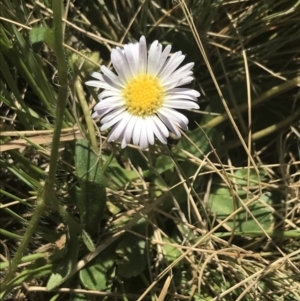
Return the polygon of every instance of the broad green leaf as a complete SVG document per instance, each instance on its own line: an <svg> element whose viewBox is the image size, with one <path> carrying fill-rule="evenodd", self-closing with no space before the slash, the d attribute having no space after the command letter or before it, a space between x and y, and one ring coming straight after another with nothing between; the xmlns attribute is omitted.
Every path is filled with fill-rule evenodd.
<svg viewBox="0 0 300 301"><path fill-rule="evenodd" d="M201 129L197 127L196 129L187 132L186 134L193 143L193 145L187 138L183 137L181 138L177 146L180 151L182 149L199 158L203 158L205 154L206 156L211 150L211 144L215 149L220 145L221 141L221 133L214 128L208 129ZM179 151L178 153L184 157L187 155Z"/></svg>
<svg viewBox="0 0 300 301"><path fill-rule="evenodd" d="M98 71L99 67L84 58L78 54L76 53L72 53L72 54L69 58L69 62L70 66L73 70L74 71L78 72L78 68L80 68L80 71L87 75L92 73L94 71ZM86 56L92 61L98 64L99 64L103 61L100 57L100 53L97 51L91 52L85 51L81 51L82 54Z"/></svg>
<svg viewBox="0 0 300 301"><path fill-rule="evenodd" d="M135 172L131 170L127 170L121 167L117 160L113 158L110 163L105 172L105 177L107 178L113 183L119 187L122 187L128 184L128 182L135 180L138 176ZM103 155L103 159L108 159L108 157L104 156Z"/></svg>
<svg viewBox="0 0 300 301"><path fill-rule="evenodd" d="M145 240L139 237L132 234L127 233L122 241L118 245L116 252L122 258L118 260L118 267L117 271L119 275L125 278L129 278L137 276L141 274L145 268L146 264L146 257L145 250L146 244Z"/></svg>
<svg viewBox="0 0 300 301"><path fill-rule="evenodd" d="M102 252L82 269L79 273L79 277L82 284L86 289L93 290L99 290L99 291L107 289L110 283L109 279L111 278L110 273L112 272L111 270L115 263L116 254L109 248Z"/></svg>
<svg viewBox="0 0 300 301"><path fill-rule="evenodd" d="M44 42L48 44L53 50L54 48L54 34L52 30L50 28L46 27L41 27L37 28L34 28L30 31L29 36L31 44L42 42Z"/></svg>
<svg viewBox="0 0 300 301"><path fill-rule="evenodd" d="M174 164L170 156L162 155L158 157L155 163L155 167L158 173L162 174L162 173L166 171L174 168Z"/></svg>
<svg viewBox="0 0 300 301"><path fill-rule="evenodd" d="M94 153L88 141L83 139L77 141L75 153L75 164L79 185L80 183L80 190L77 190L76 200L80 214L81 221L85 230L91 235L93 235L97 233L99 225L103 217L106 205L106 193L105 182L101 167L99 163L99 158Z"/></svg>
<svg viewBox="0 0 300 301"><path fill-rule="evenodd" d="M234 174L235 181L237 185L244 186L242 185L246 186L248 181L247 182L248 176L248 171L246 168L242 168L242 169L237 170ZM249 182L250 186L252 186L257 185L259 180L261 180L265 178L265 173L261 168L259 171L259 176L254 169L251 169L249 175Z"/></svg>
<svg viewBox="0 0 300 301"><path fill-rule="evenodd" d="M174 261L182 254L178 248L174 246L169 245L169 244L170 243L174 243L173 241L167 238L163 238L163 242L164 242L168 243L168 244L164 245L164 248L166 253L166 257L169 262L173 262Z"/></svg>
<svg viewBox="0 0 300 301"><path fill-rule="evenodd" d="M117 270L118 275L125 278L131 278L140 275L144 270L147 262L146 257L146 242L143 236L152 236L152 227L148 227L148 222L145 218L141 218L132 228L133 233L136 233L137 235L130 233L125 233L123 236L116 249L116 253L120 256L117 262L118 267Z"/></svg>
<svg viewBox="0 0 300 301"><path fill-rule="evenodd" d="M274 222L274 218L272 212L269 205L272 203L272 193L266 193L261 196L259 200L247 206L248 210L253 214L254 218L244 208L239 212L235 215L234 219L230 219L226 224L231 228L235 227L235 231L240 232L247 234L247 232L258 231L261 233L261 227L267 231L272 229ZM227 218L233 212L244 205L233 199L229 190L230 189L214 185L212 191L209 198L209 203L211 212L215 214L220 220ZM246 203L247 199L245 199L246 195L244 190L240 189L238 192L243 202ZM249 197L252 197L251 192Z"/></svg>

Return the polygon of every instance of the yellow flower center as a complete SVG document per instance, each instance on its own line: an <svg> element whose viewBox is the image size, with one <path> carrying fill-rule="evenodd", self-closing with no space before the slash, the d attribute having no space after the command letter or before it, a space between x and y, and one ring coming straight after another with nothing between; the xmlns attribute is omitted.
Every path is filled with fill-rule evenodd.
<svg viewBox="0 0 300 301"><path fill-rule="evenodd" d="M123 96L125 100L127 108L129 113L136 116L142 116L140 117L150 116L156 113L161 106L163 102L164 96L164 91L161 85L159 80L153 76L149 74L142 74L131 79L126 85L123 91Z"/></svg>

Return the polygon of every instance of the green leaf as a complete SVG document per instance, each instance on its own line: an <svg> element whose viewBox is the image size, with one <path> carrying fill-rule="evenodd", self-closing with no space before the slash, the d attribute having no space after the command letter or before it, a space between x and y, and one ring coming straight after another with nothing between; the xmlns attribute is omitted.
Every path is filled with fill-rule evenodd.
<svg viewBox="0 0 300 301"><path fill-rule="evenodd" d="M140 237L127 233L124 238L118 245L116 252L122 259L118 261L118 271L117 269L119 275L125 278L129 278L137 276L141 274L145 268L146 264L146 260L145 251L146 244L145 240Z"/></svg>
<svg viewBox="0 0 300 301"><path fill-rule="evenodd" d="M164 172L171 169L173 170L174 166L174 164L170 156L168 156L162 155L158 157L155 163L155 167L158 173L162 174Z"/></svg>
<svg viewBox="0 0 300 301"><path fill-rule="evenodd" d="M134 180L138 177L135 171L123 169L115 158L113 158L107 168L105 172L106 177L119 187L122 187L129 184L127 183ZM104 156L103 155L103 159L107 159L108 161L108 157Z"/></svg>
<svg viewBox="0 0 300 301"><path fill-rule="evenodd" d="M39 43L40 42L44 42L48 44L53 50L54 48L54 34L52 30L50 28L46 27L40 27L38 28L34 28L30 31L29 36L29 37L31 44Z"/></svg>
<svg viewBox="0 0 300 301"><path fill-rule="evenodd" d="M261 181L265 179L266 177L266 172L261 169L258 170L259 174L257 174L255 170L251 169L249 173L249 182L250 186L255 186L259 184L259 181ZM246 168L241 168L243 169L238 170L234 173L235 181L239 186L246 186L248 181L248 172Z"/></svg>
<svg viewBox="0 0 300 301"><path fill-rule="evenodd" d="M208 129L203 129L197 128L195 129L186 133L186 134L189 139L189 140L187 138L183 137L181 138L178 144L178 149L182 149L199 158L203 158L211 149L211 147L210 142L214 148L216 148L220 145L221 141L221 133L215 129L214 128ZM180 156L181 155L185 157L187 156L185 154L180 152ZM193 141L193 144L189 141L190 140Z"/></svg>
<svg viewBox="0 0 300 301"><path fill-rule="evenodd" d="M177 247L167 244L163 246L165 247L164 248L166 253L166 257L169 262L174 262L179 256L180 258L181 253L179 249ZM163 238L163 241L167 243L175 243L175 242L167 238Z"/></svg>
<svg viewBox="0 0 300 301"><path fill-rule="evenodd" d="M114 265L116 257L116 253L112 252L111 248L108 248L100 254L84 267L79 273L79 277L83 286L87 289L92 290L99 290L99 291L107 289L109 285L109 279L114 277L109 277L109 273Z"/></svg>
<svg viewBox="0 0 300 301"><path fill-rule="evenodd" d="M106 195L105 182L101 167L98 158L94 153L88 141L83 139L77 141L75 153L75 164L79 185L80 183L80 190L77 190L76 200L80 215L81 221L85 230L91 235L96 234L100 223L104 215L106 204Z"/></svg>
<svg viewBox="0 0 300 301"><path fill-rule="evenodd" d="M79 68L82 73L87 75L93 73L91 72L96 71L100 68L94 64L76 53L72 53L72 55L70 56L68 61L70 66L73 70L75 72L77 72ZM98 51L92 52L84 51L84 49L81 53L86 56L92 61L98 64L101 64L102 60L100 57L100 53Z"/></svg>
<svg viewBox="0 0 300 301"><path fill-rule="evenodd" d="M247 232L251 233L258 230L261 234L261 228L267 231L272 229L274 223L274 219L270 205L272 204L273 196L271 192L267 192L253 203L247 206L253 217L244 208L236 214L234 218L226 222L227 226L231 228L235 227L235 231L247 234ZM210 194L209 201L211 212L215 214L221 220L226 218L237 209L244 206L240 202L233 199L229 189L220 186L216 182L211 190L214 191ZM245 192L247 188L247 174L243 171L237 171L234 176L234 177L238 179L239 189L237 192L243 202L246 203L247 199L247 195ZM250 180L257 181L257 176L255 173L251 173ZM252 195L251 192L249 192L251 199Z"/></svg>
<svg viewBox="0 0 300 301"><path fill-rule="evenodd" d="M87 248L90 252L94 252L95 251L95 247L93 242L92 240L88 234L85 230L82 230L82 239Z"/></svg>

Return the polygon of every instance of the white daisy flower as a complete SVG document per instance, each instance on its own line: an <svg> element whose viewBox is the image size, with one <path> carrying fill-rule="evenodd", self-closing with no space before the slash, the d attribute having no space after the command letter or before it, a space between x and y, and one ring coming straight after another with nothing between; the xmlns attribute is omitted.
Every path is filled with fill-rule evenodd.
<svg viewBox="0 0 300 301"><path fill-rule="evenodd" d="M111 59L117 75L104 66L100 66L102 73L95 72L90 75L97 80L86 81L87 85L104 89L99 95L99 103L94 108L93 118L101 118L101 131L113 127L108 136L107 141L113 141L120 142L122 149L132 141L134 145L139 145L143 150L147 148L149 144L154 145L155 136L166 145L170 130L179 138L181 134L178 128L188 130L188 118L174 109L198 109L197 98L201 94L196 90L180 87L193 81L191 69L195 63L189 63L177 69L185 57L180 50L168 58L171 48L171 44L163 48L156 40L152 43L148 53L145 36L141 36L139 43L125 45L123 49L118 47L112 50Z"/></svg>

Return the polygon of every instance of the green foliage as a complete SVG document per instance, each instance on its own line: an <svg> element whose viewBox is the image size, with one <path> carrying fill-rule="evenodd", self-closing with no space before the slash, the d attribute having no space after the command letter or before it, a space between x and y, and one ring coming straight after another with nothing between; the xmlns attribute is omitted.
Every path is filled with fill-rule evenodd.
<svg viewBox="0 0 300 301"><path fill-rule="evenodd" d="M131 278L142 274L146 266L146 240L136 234L126 233L118 245L116 249L116 254L120 257L117 261L117 271L119 276L123 278ZM143 222L134 227L135 232L141 235L145 234L146 226L145 221L141 221Z"/></svg>
<svg viewBox="0 0 300 301"><path fill-rule="evenodd" d="M251 193L250 189L247 185L247 170L242 169L235 172L234 177L239 190L236 190L237 196L233 197L229 188L222 188L222 184L217 185L217 182L212 188L212 192L209 197L209 205L211 212L217 216L217 218L223 220L229 216L234 211L238 210L238 213L234 215L231 219L226 221L226 226L238 233L242 233L245 235L257 231L257 235L260 232L272 230L274 226L274 220L273 211L271 206L274 199L271 192L266 192L258 199ZM249 179L250 183L258 183L259 180L255 172L251 172ZM247 201L253 198L254 201L247 205Z"/></svg>
<svg viewBox="0 0 300 301"><path fill-rule="evenodd" d="M48 44L51 48L52 49L54 49L54 35L53 31L49 28L45 27L40 27L42 28L34 28L30 31L29 36L30 42L33 44L41 42L44 42Z"/></svg>
<svg viewBox="0 0 300 301"><path fill-rule="evenodd" d="M80 187L80 189L76 190L76 201L80 214L81 223L86 231L91 235L96 234L101 221L103 217L106 205L106 201L105 180L101 168L99 158L94 153L88 141L82 139L77 141L76 145L75 164L77 176Z"/></svg>
<svg viewBox="0 0 300 301"><path fill-rule="evenodd" d="M112 269L115 264L116 254L109 249L103 252L97 257L93 260L83 269L79 273L79 277L82 284L86 289L92 290L103 291L109 289L112 283L113 278L113 274Z"/></svg>
<svg viewBox="0 0 300 301"><path fill-rule="evenodd" d="M145 252L146 244L145 240L139 237L135 236L131 234L126 234L124 238L118 245L116 249L116 253L122 258L117 261L118 269L118 275L125 278L131 278L140 275L144 271L146 264L146 256Z"/></svg>

